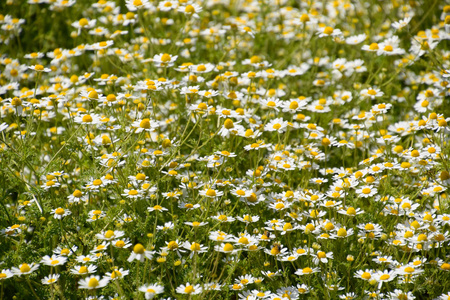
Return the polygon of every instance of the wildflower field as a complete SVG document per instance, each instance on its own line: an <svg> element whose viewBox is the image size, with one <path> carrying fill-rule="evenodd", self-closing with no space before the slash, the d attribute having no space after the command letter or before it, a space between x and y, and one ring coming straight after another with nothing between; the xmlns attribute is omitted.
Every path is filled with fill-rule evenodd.
<svg viewBox="0 0 450 300"><path fill-rule="evenodd" d="M345 0L325 1L303 0L84 0L1 0L0 9L0 299L260 299L277 300L314 299L450 299L450 209L448 191L450 183L450 2L438 0Z"/></svg>

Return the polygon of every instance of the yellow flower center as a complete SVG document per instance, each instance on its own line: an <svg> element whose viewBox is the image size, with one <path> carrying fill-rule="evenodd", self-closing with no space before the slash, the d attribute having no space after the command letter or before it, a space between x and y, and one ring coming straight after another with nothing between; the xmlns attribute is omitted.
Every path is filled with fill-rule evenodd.
<svg viewBox="0 0 450 300"><path fill-rule="evenodd" d="M21 265L20 270L21 273L25 273L30 272L31 269L29 265L25 263Z"/></svg>
<svg viewBox="0 0 450 300"><path fill-rule="evenodd" d="M206 67L204 65L200 65L197 67L197 71L202 72L206 71Z"/></svg>
<svg viewBox="0 0 450 300"><path fill-rule="evenodd" d="M127 193L131 196L134 196L138 194L138 191L136 190L131 190Z"/></svg>
<svg viewBox="0 0 450 300"><path fill-rule="evenodd" d="M190 246L191 251L200 251L201 247L200 249L200 244L194 242L193 244L192 242L191 248Z"/></svg>
<svg viewBox="0 0 450 300"><path fill-rule="evenodd" d="M144 254L145 250L144 246L141 244L139 243L135 245L133 249L134 253L139 254Z"/></svg>
<svg viewBox="0 0 450 300"><path fill-rule="evenodd" d="M282 209L286 206L282 203L280 202L276 204L275 207L275 208L279 210L280 209Z"/></svg>
<svg viewBox="0 0 450 300"><path fill-rule="evenodd" d="M109 94L106 98L107 101L111 102L116 101L116 96L113 94Z"/></svg>
<svg viewBox="0 0 450 300"><path fill-rule="evenodd" d="M184 291L186 294L190 294L195 291L193 286L189 285L190 286L186 286L184 290Z"/></svg>
<svg viewBox="0 0 450 300"><path fill-rule="evenodd" d="M390 278L390 275L388 274L384 274L380 276L381 281L382 280L386 280Z"/></svg>
<svg viewBox="0 0 450 300"><path fill-rule="evenodd" d="M294 110L298 108L299 105L298 104L296 101L292 101L289 106L289 110L290 109Z"/></svg>
<svg viewBox="0 0 450 300"><path fill-rule="evenodd" d="M104 234L105 238L109 238L108 239L114 236L114 234L115 234L113 230L109 230Z"/></svg>
<svg viewBox="0 0 450 300"><path fill-rule="evenodd" d="M140 180L141 181L146 179L146 175L141 173L139 173L135 176L136 180Z"/></svg>
<svg viewBox="0 0 450 300"><path fill-rule="evenodd" d="M171 56L168 54L166 53L161 56L161 61L167 63L165 62L169 62L171 60Z"/></svg>
<svg viewBox="0 0 450 300"><path fill-rule="evenodd" d="M122 275L122 273L116 270L111 273L111 278L113 279L119 277L123 276Z"/></svg>
<svg viewBox="0 0 450 300"><path fill-rule="evenodd" d="M418 237L418 241L427 241L428 239L426 235L424 234L420 234Z"/></svg>
<svg viewBox="0 0 450 300"><path fill-rule="evenodd" d="M60 254L65 256L70 254L70 250L66 248L65 248L61 250Z"/></svg>
<svg viewBox="0 0 450 300"><path fill-rule="evenodd" d="M340 228L337 233L337 234L339 237L343 237L347 236L347 232L346 229L342 228Z"/></svg>
<svg viewBox="0 0 450 300"><path fill-rule="evenodd" d="M206 110L207 109L207 105L206 104L202 102L203 103L199 103L198 105L198 109L202 110Z"/></svg>
<svg viewBox="0 0 450 300"><path fill-rule="evenodd" d="M327 26L327 28L326 26L323 32L324 34L329 35L333 33L334 29L331 27Z"/></svg>
<svg viewBox="0 0 450 300"><path fill-rule="evenodd" d="M173 241L172 241L170 242L169 242L167 247L169 248L167 249L173 250L178 248L178 246L177 242Z"/></svg>
<svg viewBox="0 0 450 300"><path fill-rule="evenodd" d="M375 90L371 89L370 88L367 92L368 94L373 96L377 94L377 92Z"/></svg>
<svg viewBox="0 0 450 300"><path fill-rule="evenodd" d="M374 225L369 223L370 224L366 224L364 228L366 229L364 230L374 230Z"/></svg>
<svg viewBox="0 0 450 300"><path fill-rule="evenodd" d="M411 209L411 207L410 203L403 203L401 207L403 208L401 209Z"/></svg>
<svg viewBox="0 0 450 300"><path fill-rule="evenodd" d="M378 44L376 43L372 43L369 47L370 50L375 51L373 50L378 50L379 48Z"/></svg>
<svg viewBox="0 0 450 300"><path fill-rule="evenodd" d="M230 119L226 119L224 123L224 127L227 129L229 129L234 128L234 124L232 120Z"/></svg>
<svg viewBox="0 0 450 300"><path fill-rule="evenodd" d="M211 189L209 189L206 191L206 195L210 197L215 197L216 195L216 194L215 190Z"/></svg>
<svg viewBox="0 0 450 300"><path fill-rule="evenodd" d="M139 125L141 127L139 128L150 129L150 120L147 118L146 118L142 120Z"/></svg>
<svg viewBox="0 0 450 300"><path fill-rule="evenodd" d="M283 227L283 229L284 231L291 230L293 227L291 223L286 223Z"/></svg>
<svg viewBox="0 0 450 300"><path fill-rule="evenodd" d="M99 281L94 277L90 279L88 283L88 287L92 288L96 288L99 284Z"/></svg>
<svg viewBox="0 0 450 300"><path fill-rule="evenodd" d="M185 9L185 13L190 14L192 14L196 12L194 6L190 5L187 5Z"/></svg>
<svg viewBox="0 0 450 300"><path fill-rule="evenodd" d="M93 118L89 115L84 115L82 118L82 122L85 123L89 123L93 121Z"/></svg>
<svg viewBox="0 0 450 300"><path fill-rule="evenodd" d="M86 18L83 18L79 20L79 25L82 27L86 26L90 23L89 22Z"/></svg>
<svg viewBox="0 0 450 300"><path fill-rule="evenodd" d="M229 243L226 243L223 248L224 251L229 252L233 251L234 249L233 245Z"/></svg>

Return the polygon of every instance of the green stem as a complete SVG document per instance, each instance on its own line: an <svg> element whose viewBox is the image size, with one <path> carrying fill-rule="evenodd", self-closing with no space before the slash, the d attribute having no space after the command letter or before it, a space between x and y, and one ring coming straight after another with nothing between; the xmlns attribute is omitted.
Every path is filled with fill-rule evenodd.
<svg viewBox="0 0 450 300"><path fill-rule="evenodd" d="M35 297L35 299L41 300L40 299L33 288L30 281L29 276L28 277L27 275L26 280L32 292ZM2 286L3 288L3 285Z"/></svg>

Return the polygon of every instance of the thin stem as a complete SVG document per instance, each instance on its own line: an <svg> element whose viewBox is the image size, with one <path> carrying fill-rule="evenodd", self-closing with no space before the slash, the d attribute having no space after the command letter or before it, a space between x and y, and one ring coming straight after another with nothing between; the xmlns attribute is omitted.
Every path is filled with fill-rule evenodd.
<svg viewBox="0 0 450 300"><path fill-rule="evenodd" d="M27 275L26 280L32 292L35 297L35 299L39 299L38 300L40 299L33 288L30 281L29 276L28 277ZM2 286L3 288L3 285Z"/></svg>

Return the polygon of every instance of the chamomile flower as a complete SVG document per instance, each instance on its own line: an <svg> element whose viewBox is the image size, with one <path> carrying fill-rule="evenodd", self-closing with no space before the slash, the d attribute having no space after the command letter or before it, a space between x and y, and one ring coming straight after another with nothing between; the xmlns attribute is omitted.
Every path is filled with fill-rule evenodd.
<svg viewBox="0 0 450 300"><path fill-rule="evenodd" d="M386 282L390 282L390 281L394 280L397 275L395 271L393 270L385 270L383 271L379 271L374 274L374 279L379 283L378 288L381 288L382 284Z"/></svg>
<svg viewBox="0 0 450 300"><path fill-rule="evenodd" d="M74 266L71 270L70 268L70 273L76 275L85 275L95 273L97 269L97 266L93 265L89 265L87 266Z"/></svg>
<svg viewBox="0 0 450 300"><path fill-rule="evenodd" d="M106 251L108 247L110 244L109 242L103 241L102 243L94 247L94 249L89 252L94 254L99 252Z"/></svg>
<svg viewBox="0 0 450 300"><path fill-rule="evenodd" d="M178 57L178 55L171 55L167 53L161 53L163 54L158 54L153 57L153 63L161 67L169 67L173 66Z"/></svg>
<svg viewBox="0 0 450 300"><path fill-rule="evenodd" d="M228 216L227 215L220 212L218 212L218 214L214 216L212 216L212 218L218 221L223 222L234 222L236 219L234 217Z"/></svg>
<svg viewBox="0 0 450 300"><path fill-rule="evenodd" d="M277 111L282 107L283 103L282 101L277 98L266 98L268 99L263 99L260 101L263 107L267 107L269 109L273 109Z"/></svg>
<svg viewBox="0 0 450 300"><path fill-rule="evenodd" d="M411 17L407 17L405 18L400 20L392 23L391 26L398 31L407 26L411 20L413 18Z"/></svg>
<svg viewBox="0 0 450 300"><path fill-rule="evenodd" d="M223 192L212 188L208 188L210 189L202 190L198 193L202 196L209 198L214 198L221 197L223 194Z"/></svg>
<svg viewBox="0 0 450 300"><path fill-rule="evenodd" d="M113 239L116 239L122 237L124 234L124 232L122 231L106 230L108 231L102 231L98 234L95 235L97 239L109 241Z"/></svg>
<svg viewBox="0 0 450 300"><path fill-rule="evenodd" d="M67 198L70 204L71 203L82 203L87 201L88 199L88 195L83 194L83 192L77 189L70 195Z"/></svg>
<svg viewBox="0 0 450 300"><path fill-rule="evenodd" d="M236 217L239 221L247 224L251 223L258 222L260 218L259 216L252 216L248 214L246 214L241 217L239 216Z"/></svg>
<svg viewBox="0 0 450 300"><path fill-rule="evenodd" d="M133 11L139 10L142 9L149 8L150 4L149 0L126 0L126 2L125 4L128 10Z"/></svg>
<svg viewBox="0 0 450 300"><path fill-rule="evenodd" d="M190 257L191 257L195 254L205 253L208 251L208 247L207 246L203 246L202 244L194 242L192 242L192 243L187 241L183 243L182 247L187 250L190 251L191 251Z"/></svg>
<svg viewBox="0 0 450 300"><path fill-rule="evenodd" d="M160 294L164 292L164 286L156 284L147 284L149 285L144 285L140 287L139 286L139 291L145 293L145 299L152 299L158 294Z"/></svg>
<svg viewBox="0 0 450 300"><path fill-rule="evenodd" d="M67 209L64 209L60 207L61 208L53 209L51 212L53 215L55 219L62 219L62 218L70 215L71 213L72 212Z"/></svg>
<svg viewBox="0 0 450 300"><path fill-rule="evenodd" d="M233 254L238 252L240 250L234 248L233 244L229 243L223 243L220 245L215 245L214 250L220 252L227 254Z"/></svg>
<svg viewBox="0 0 450 300"><path fill-rule="evenodd" d="M313 258L313 260L314 264L318 265L320 263L328 263L328 260L333 259L333 253L331 252L326 252L318 250L317 253L311 253L311 255Z"/></svg>
<svg viewBox="0 0 450 300"><path fill-rule="evenodd" d="M61 184L55 180L50 180L46 181L41 187L45 190L49 190L50 189L59 187ZM54 211L53 213L55 213ZM64 212L63 213L64 215Z"/></svg>
<svg viewBox="0 0 450 300"><path fill-rule="evenodd" d="M358 189L356 189L356 194L360 197L366 198L374 196L377 192L378 191L376 187L371 186L367 185L363 185L365 186L362 186Z"/></svg>
<svg viewBox="0 0 450 300"><path fill-rule="evenodd" d="M104 287L111 281L107 278L102 278L101 280L100 276L92 275L82 279L80 279L78 283L79 287L77 288L82 289L90 289L88 290L99 289Z"/></svg>
<svg viewBox="0 0 450 300"><path fill-rule="evenodd" d="M106 40L108 41L103 41L95 43L91 45L87 45L86 48L86 50L100 50L105 49L113 45L114 43L114 41L110 40Z"/></svg>
<svg viewBox="0 0 450 300"><path fill-rule="evenodd" d="M342 31L339 29L334 28L330 26L325 26L323 27L318 29L317 33L319 37L319 38L324 37L337 37L342 35Z"/></svg>
<svg viewBox="0 0 450 300"><path fill-rule="evenodd" d="M88 215L89 215L88 222L94 222L103 218L106 216L105 212L104 212L100 210L91 210Z"/></svg>
<svg viewBox="0 0 450 300"><path fill-rule="evenodd" d="M405 49L399 48L399 40L398 36L392 36L383 42L379 44L379 48L377 51L377 55L386 55L390 56L393 55L401 55L405 53Z"/></svg>
<svg viewBox="0 0 450 300"><path fill-rule="evenodd" d="M116 248L128 248L132 246L132 245L129 238L124 238L126 239L121 239L113 240L111 243L112 246Z"/></svg>
<svg viewBox="0 0 450 300"><path fill-rule="evenodd" d="M47 276L42 279L41 278L41 283L45 285L48 285L53 284L57 282L60 276L59 274L52 274Z"/></svg>
<svg viewBox="0 0 450 300"><path fill-rule="evenodd" d="M367 269L365 270L359 270L355 272L354 277L367 281L370 281L373 277L375 273L373 270Z"/></svg>
<svg viewBox="0 0 450 300"><path fill-rule="evenodd" d="M0 281L3 280L10 278L15 275L8 269L2 269L0 273Z"/></svg>
<svg viewBox="0 0 450 300"><path fill-rule="evenodd" d="M97 20L95 19L90 20L86 18L81 18L81 19L72 23L71 25L77 29L78 29L78 34L80 34L81 30L84 29L88 29L93 28L96 24Z"/></svg>
<svg viewBox="0 0 450 300"><path fill-rule="evenodd" d="M74 122L78 123L82 125L97 125L101 123L100 119L100 115L96 114L80 114L74 118Z"/></svg>
<svg viewBox="0 0 450 300"><path fill-rule="evenodd" d="M199 294L202 292L202 288L200 284L191 285L188 281L186 284L182 284L176 288L176 292L179 294L183 294L194 295Z"/></svg>
<svg viewBox="0 0 450 300"><path fill-rule="evenodd" d="M142 244L138 243L136 244L135 244L131 253L131 254L127 260L129 262L133 262L131 261L137 260L140 262L144 262L145 257L146 258L151 259L153 258L154 251L150 251L146 250Z"/></svg>
<svg viewBox="0 0 450 300"><path fill-rule="evenodd" d="M50 68L46 68L41 65L35 65L28 67L30 70L33 70L37 72L43 72L47 73L52 71L51 70Z"/></svg>
<svg viewBox="0 0 450 300"><path fill-rule="evenodd" d="M124 278L126 276L129 274L129 271L122 268L115 267L112 271L113 272L106 272L104 276L104 278L107 278L108 280L112 280L112 281Z"/></svg>
<svg viewBox="0 0 450 300"><path fill-rule="evenodd" d="M98 260L98 257L92 254L88 255L80 255L76 257L76 261L80 263L92 263Z"/></svg>
<svg viewBox="0 0 450 300"><path fill-rule="evenodd" d="M374 88L369 88L361 90L360 95L364 97L371 98L372 100L376 98L380 97L384 95L384 91L383 93L380 89Z"/></svg>
<svg viewBox="0 0 450 300"><path fill-rule="evenodd" d="M320 268L316 268L304 267L306 268L298 269L295 273L295 274L300 276L304 275L308 275L320 272Z"/></svg>
<svg viewBox="0 0 450 300"><path fill-rule="evenodd" d="M281 118L277 118L272 120L265 125L264 130L267 131L272 132L270 131L275 131L279 133L283 133L287 127L289 123Z"/></svg>
<svg viewBox="0 0 450 300"><path fill-rule="evenodd" d="M63 256L52 255L52 257L51 257L47 255L42 258L41 263L48 266L57 266L66 264L67 258Z"/></svg>
<svg viewBox="0 0 450 300"><path fill-rule="evenodd" d="M206 63L204 64L193 65L189 66L189 68L190 72L199 74L208 73L212 71L216 67L212 64L210 63Z"/></svg>
<svg viewBox="0 0 450 300"><path fill-rule="evenodd" d="M346 38L345 40L346 44L353 45L359 44L364 41L365 41L367 37L366 34L358 34L360 35L351 36Z"/></svg>
<svg viewBox="0 0 450 300"><path fill-rule="evenodd" d="M195 228L196 228L207 225L209 223L207 222L199 222L196 221L192 222L184 222L185 225L191 226Z"/></svg>
<svg viewBox="0 0 450 300"><path fill-rule="evenodd" d="M17 276L27 275L30 274L39 268L40 264L31 263L31 264L24 263L17 267L12 267L11 270L12 273Z"/></svg>
<svg viewBox="0 0 450 300"><path fill-rule="evenodd" d="M77 251L78 247L74 245L74 246L71 247L67 246L59 246L53 250L53 253L57 255L67 257L73 255Z"/></svg>
<svg viewBox="0 0 450 300"><path fill-rule="evenodd" d="M131 124L132 128L134 129L134 133L140 133L144 131L148 132L152 132L153 131L159 127L159 124L156 122L147 118L144 118L140 120L137 120Z"/></svg>

